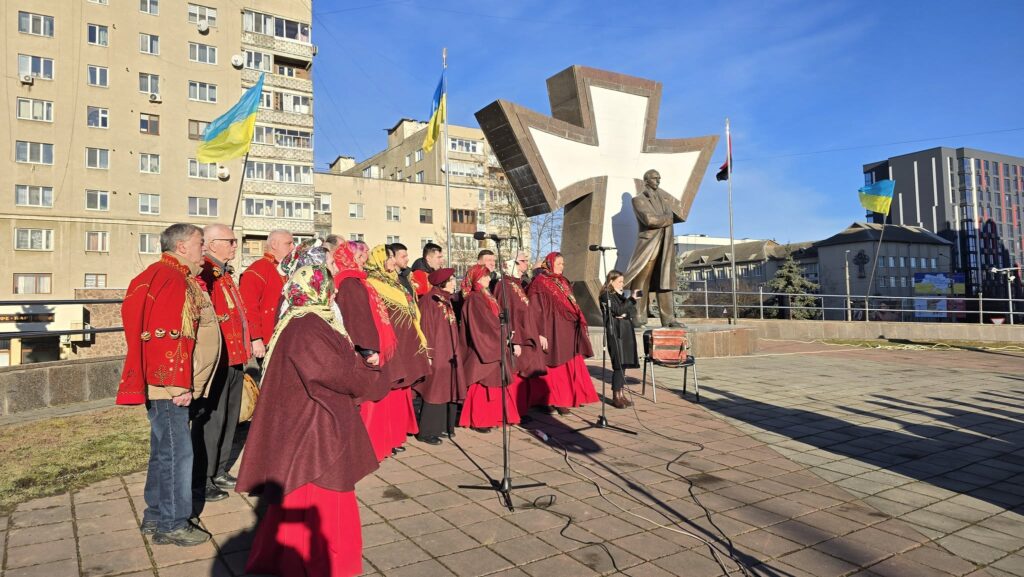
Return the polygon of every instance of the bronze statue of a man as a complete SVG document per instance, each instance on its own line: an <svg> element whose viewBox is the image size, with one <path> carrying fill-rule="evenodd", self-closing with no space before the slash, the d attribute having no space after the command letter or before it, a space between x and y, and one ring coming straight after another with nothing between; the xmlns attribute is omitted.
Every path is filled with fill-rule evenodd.
<svg viewBox="0 0 1024 577"><path fill-rule="evenodd" d="M648 170L643 177L645 189L631 200L638 225L638 238L625 275L626 281L633 291L640 290L644 291L637 308L639 325L646 325L650 294L656 295L662 327L679 327L674 317L673 292L676 285L676 275L673 225L677 220L672 209L674 199L669 193L659 187L661 178L657 170Z"/></svg>

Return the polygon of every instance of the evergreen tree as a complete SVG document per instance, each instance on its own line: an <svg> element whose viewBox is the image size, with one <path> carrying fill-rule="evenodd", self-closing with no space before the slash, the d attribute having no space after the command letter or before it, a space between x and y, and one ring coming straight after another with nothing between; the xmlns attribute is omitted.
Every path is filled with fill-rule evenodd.
<svg viewBox="0 0 1024 577"><path fill-rule="evenodd" d="M779 309L777 313L783 318L802 319L809 319L817 317L816 298L810 294L818 290L819 286L804 277L800 266L793 258L791 252L787 251L786 259L766 287L773 293L788 293L793 296L780 295L773 298L776 306L787 307Z"/></svg>

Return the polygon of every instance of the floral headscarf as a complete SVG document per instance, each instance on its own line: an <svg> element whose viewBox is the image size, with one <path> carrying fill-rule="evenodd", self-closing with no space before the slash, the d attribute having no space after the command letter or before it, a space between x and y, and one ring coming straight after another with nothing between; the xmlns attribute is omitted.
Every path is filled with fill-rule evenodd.
<svg viewBox="0 0 1024 577"><path fill-rule="evenodd" d="M292 251L281 260L280 267L283 273L290 276L297 270L303 266L316 265L323 265L327 262L328 252L319 239L311 239L302 242L294 247Z"/></svg>
<svg viewBox="0 0 1024 577"><path fill-rule="evenodd" d="M335 276L335 283L337 287L344 278L353 278L366 279L367 275L359 264L356 259L357 244L351 241L346 243L342 243L336 250L334 254L334 260L339 272Z"/></svg>
<svg viewBox="0 0 1024 577"><path fill-rule="evenodd" d="M335 289L331 274L325 264L309 264L297 268L291 275L283 289L282 315L277 323L267 351L263 366L265 371L277 341L284 329L293 319L312 314L319 316L347 340L348 335L344 327L342 315L333 298Z"/></svg>
<svg viewBox="0 0 1024 577"><path fill-rule="evenodd" d="M488 304L496 316L499 312L499 307L497 301L486 286L480 284L480 279L491 276L488 268L482 265L473 265L467 272L466 276L463 280L461 289L464 295L468 296L471 292L480 292L485 294Z"/></svg>
<svg viewBox="0 0 1024 577"><path fill-rule="evenodd" d="M383 245L377 245L370 252L370 256L365 266L368 284L377 291L389 310L392 324L396 326L407 323L414 327L420 342L420 350L425 351L427 347L427 340L420 327L419 314L419 309L414 298L399 282L397 272L386 270L386 263L389 257L387 247Z"/></svg>

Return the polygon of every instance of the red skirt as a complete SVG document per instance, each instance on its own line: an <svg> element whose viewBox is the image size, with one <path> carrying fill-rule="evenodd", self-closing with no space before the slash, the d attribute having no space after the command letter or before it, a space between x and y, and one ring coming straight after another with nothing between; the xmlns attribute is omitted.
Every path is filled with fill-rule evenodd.
<svg viewBox="0 0 1024 577"><path fill-rule="evenodd" d="M391 403L391 420L390 437L392 447L398 447L405 443L409 434L415 434L419 432L418 425L413 404L413 394L410 386L402 389L391 391L385 399Z"/></svg>
<svg viewBox="0 0 1024 577"><path fill-rule="evenodd" d="M535 377L529 380L529 387L528 400L530 406L539 405L547 405L568 408L598 402L599 398L594 387L587 365L582 355L576 355L570 361L555 367L548 367L546 375Z"/></svg>
<svg viewBox="0 0 1024 577"><path fill-rule="evenodd" d="M483 428L502 426L502 414L501 387L487 387L475 382L468 390L458 426L465 427ZM514 384L510 384L505 394L507 407L508 423L515 424L520 423L520 415L516 405L516 393Z"/></svg>
<svg viewBox="0 0 1024 577"><path fill-rule="evenodd" d="M392 449L405 443L407 434L414 434L418 432L418 427L413 406L411 389L407 388L391 390L383 399L375 402L370 401L364 402L360 405L360 414L370 438L377 460L381 461L392 454Z"/></svg>
<svg viewBox="0 0 1024 577"><path fill-rule="evenodd" d="M283 577L348 577L362 574L362 542L359 512L354 491L344 492L331 491L309 483L284 496L282 504L270 504L257 529L246 567L246 573L267 574Z"/></svg>

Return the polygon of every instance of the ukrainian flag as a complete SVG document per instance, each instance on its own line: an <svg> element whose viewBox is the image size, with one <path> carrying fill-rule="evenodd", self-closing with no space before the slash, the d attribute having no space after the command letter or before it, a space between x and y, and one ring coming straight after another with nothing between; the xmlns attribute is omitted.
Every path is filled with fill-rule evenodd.
<svg viewBox="0 0 1024 577"><path fill-rule="evenodd" d="M864 208L872 212L888 215L892 200L894 190L895 182L892 180L885 179L859 189L859 198L861 203Z"/></svg>
<svg viewBox="0 0 1024 577"><path fill-rule="evenodd" d="M257 83L245 92L239 101L232 108L209 124L204 133L197 152L197 159L203 163L221 162L245 155L250 148L264 81L264 74L261 74Z"/></svg>
<svg viewBox="0 0 1024 577"><path fill-rule="evenodd" d="M446 120L446 71L444 71L434 94L432 102L432 110L431 115L423 145L424 152L429 152L440 138L441 134L441 126Z"/></svg>

